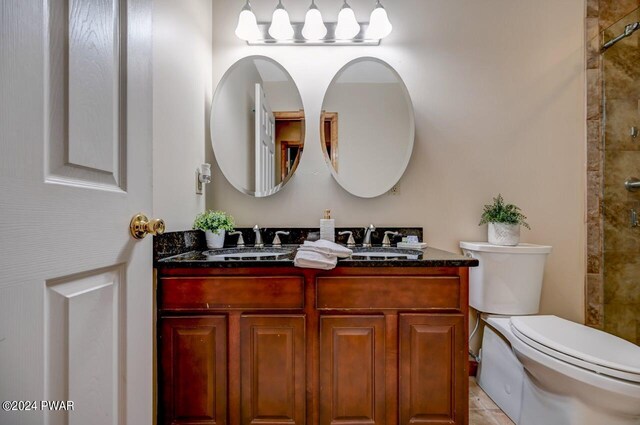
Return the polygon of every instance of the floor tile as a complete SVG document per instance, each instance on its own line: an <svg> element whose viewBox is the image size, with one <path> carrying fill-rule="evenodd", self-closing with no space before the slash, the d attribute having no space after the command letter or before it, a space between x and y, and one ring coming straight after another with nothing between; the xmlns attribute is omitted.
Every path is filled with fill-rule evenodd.
<svg viewBox="0 0 640 425"><path fill-rule="evenodd" d="M472 425L515 425L514 424L505 413L500 410L499 408L491 399L477 384L474 377L471 377L469 381L469 424Z"/></svg>

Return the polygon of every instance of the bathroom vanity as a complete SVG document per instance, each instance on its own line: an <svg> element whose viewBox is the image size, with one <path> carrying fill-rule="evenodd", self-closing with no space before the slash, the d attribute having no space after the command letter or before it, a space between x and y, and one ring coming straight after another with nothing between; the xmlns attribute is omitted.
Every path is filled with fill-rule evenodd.
<svg viewBox="0 0 640 425"><path fill-rule="evenodd" d="M362 257L340 261L336 269L328 271L294 268L291 256L209 261L211 257L197 251L156 260L158 325L158 398L159 424L410 424L468 424L468 267L477 266L477 260L429 248L416 258Z"/></svg>

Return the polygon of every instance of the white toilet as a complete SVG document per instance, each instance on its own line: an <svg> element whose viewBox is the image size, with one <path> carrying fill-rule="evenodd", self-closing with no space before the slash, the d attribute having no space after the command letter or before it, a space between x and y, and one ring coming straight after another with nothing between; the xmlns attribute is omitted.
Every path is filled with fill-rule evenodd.
<svg viewBox="0 0 640 425"><path fill-rule="evenodd" d="M485 326L478 377L479 385L517 425L640 425L640 347L610 334L553 316L538 316L538 312L545 261L552 247L524 244L513 247L497 246L481 242L461 242L460 246L465 254L479 260L479 267L470 270L469 299L471 307L481 312Z"/></svg>

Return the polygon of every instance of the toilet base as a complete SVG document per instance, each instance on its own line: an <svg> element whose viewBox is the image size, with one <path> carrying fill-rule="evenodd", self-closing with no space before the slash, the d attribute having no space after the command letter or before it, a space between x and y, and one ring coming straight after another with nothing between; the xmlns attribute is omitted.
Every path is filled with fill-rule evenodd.
<svg viewBox="0 0 640 425"><path fill-rule="evenodd" d="M616 416L612 412L604 411L597 407L585 404L575 397L571 397L542 390L542 384L536 383L529 374L524 381L523 392L523 400L527 400L522 407L521 415L518 421L513 421L518 425L538 425L542 424L569 425L640 425L640 418Z"/></svg>
<svg viewBox="0 0 640 425"><path fill-rule="evenodd" d="M557 364L558 360L542 355L519 340L511 331L510 317L499 317L483 316L485 325L478 380L478 384L507 415L518 425L640 425L640 385L596 375L571 365Z"/></svg>
<svg viewBox="0 0 640 425"><path fill-rule="evenodd" d="M483 390L501 409L511 420L517 423L520 416L522 405L522 393L524 377L524 369L512 351L510 346L493 328L486 326L484 330L480 363L477 375L477 383Z"/></svg>

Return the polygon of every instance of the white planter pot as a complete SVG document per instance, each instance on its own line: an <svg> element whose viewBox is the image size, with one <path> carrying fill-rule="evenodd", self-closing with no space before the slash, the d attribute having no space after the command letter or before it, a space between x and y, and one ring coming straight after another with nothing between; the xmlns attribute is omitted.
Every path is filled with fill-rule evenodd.
<svg viewBox="0 0 640 425"><path fill-rule="evenodd" d="M216 249L223 248L224 244L225 236L225 230L219 229L216 233L208 230L205 232L207 245L208 249Z"/></svg>
<svg viewBox="0 0 640 425"><path fill-rule="evenodd" d="M488 242L493 245L514 246L518 245L520 240L520 224L492 223L488 223Z"/></svg>

